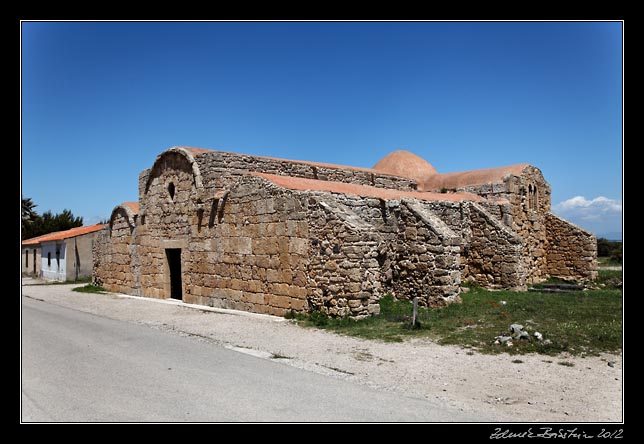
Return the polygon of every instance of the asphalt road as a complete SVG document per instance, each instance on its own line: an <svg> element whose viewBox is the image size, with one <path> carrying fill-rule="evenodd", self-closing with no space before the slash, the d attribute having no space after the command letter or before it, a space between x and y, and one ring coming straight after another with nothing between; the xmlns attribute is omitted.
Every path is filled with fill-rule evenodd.
<svg viewBox="0 0 644 444"><path fill-rule="evenodd" d="M436 401L412 398L299 369L270 360L247 355L192 337L185 337L143 326L98 316L23 297L22 308L22 398L21 409L23 422L162 422L170 421L219 422L392 422L404 421L443 422L486 421L483 415L475 417Z"/></svg>

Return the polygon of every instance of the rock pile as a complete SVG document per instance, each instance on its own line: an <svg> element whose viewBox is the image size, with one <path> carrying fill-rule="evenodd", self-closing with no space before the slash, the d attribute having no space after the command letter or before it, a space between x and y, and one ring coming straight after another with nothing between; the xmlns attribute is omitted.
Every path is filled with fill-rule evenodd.
<svg viewBox="0 0 644 444"><path fill-rule="evenodd" d="M510 335L506 335L502 334L495 337L495 345L505 344L508 348L513 346L512 340L524 340L531 341L533 337L535 341L543 341L544 345L550 344L552 342L549 340L543 340L543 336L541 332L536 331L531 335L523 325L517 324L512 324L509 329Z"/></svg>

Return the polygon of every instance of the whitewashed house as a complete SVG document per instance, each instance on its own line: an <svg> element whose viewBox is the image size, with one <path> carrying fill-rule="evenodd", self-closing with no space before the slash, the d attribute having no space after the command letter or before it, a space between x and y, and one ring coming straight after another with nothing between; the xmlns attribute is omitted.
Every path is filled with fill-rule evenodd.
<svg viewBox="0 0 644 444"><path fill-rule="evenodd" d="M104 225L98 224L94 225L79 227L52 233L22 241L21 261L23 274L36 277L40 277L47 280L59 281L76 280L91 276L93 263L92 249L97 235Z"/></svg>

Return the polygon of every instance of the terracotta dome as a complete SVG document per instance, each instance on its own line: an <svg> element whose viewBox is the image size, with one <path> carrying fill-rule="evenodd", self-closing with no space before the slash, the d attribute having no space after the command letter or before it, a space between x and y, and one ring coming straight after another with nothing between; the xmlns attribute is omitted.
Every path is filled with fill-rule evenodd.
<svg viewBox="0 0 644 444"><path fill-rule="evenodd" d="M428 162L422 158L408 151L403 150L399 150L390 153L380 160L373 168L373 169L382 173L408 178L415 180L420 184L430 177L438 174L437 170Z"/></svg>

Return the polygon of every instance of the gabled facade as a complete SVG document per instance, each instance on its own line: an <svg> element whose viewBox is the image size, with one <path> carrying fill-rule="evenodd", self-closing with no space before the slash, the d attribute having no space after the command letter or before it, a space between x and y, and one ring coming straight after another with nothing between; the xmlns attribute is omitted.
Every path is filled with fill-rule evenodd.
<svg viewBox="0 0 644 444"><path fill-rule="evenodd" d="M595 236L550 214L550 187L538 169L528 164L442 175L424 160L406 151L393 152L371 169L252 156L186 147L174 147L160 154L152 166L139 175L139 202L117 205L94 250L94 280L111 291L157 298L175 298L191 303L281 315L289 311L319 310L334 316L363 317L377 312L379 297L390 292L398 298L418 297L421 305L443 305L458 300L461 283L468 279L488 288L524 288L551 275L577 279L593 279L597 273Z"/></svg>

